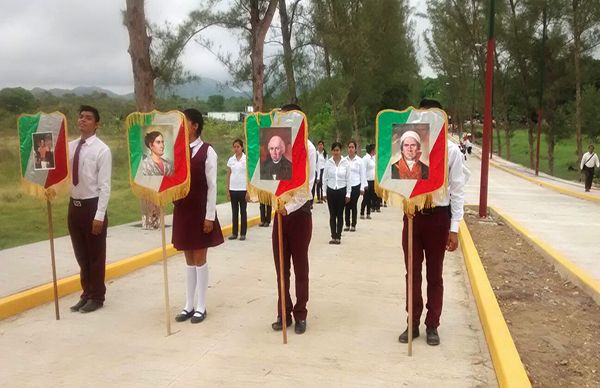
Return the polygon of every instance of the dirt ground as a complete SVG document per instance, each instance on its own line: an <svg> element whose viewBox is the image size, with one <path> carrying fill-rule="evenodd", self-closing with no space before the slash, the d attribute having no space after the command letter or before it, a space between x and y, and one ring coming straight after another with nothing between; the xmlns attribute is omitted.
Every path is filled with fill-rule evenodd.
<svg viewBox="0 0 600 388"><path fill-rule="evenodd" d="M475 209L467 209L465 218L516 346L534 387L600 387L600 307L578 287L566 280L520 235L494 213L487 219L480 219Z"/></svg>

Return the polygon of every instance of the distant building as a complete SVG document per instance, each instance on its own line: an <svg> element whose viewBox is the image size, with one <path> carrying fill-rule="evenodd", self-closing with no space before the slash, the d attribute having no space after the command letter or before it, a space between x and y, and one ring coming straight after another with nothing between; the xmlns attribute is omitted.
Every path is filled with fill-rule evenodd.
<svg viewBox="0 0 600 388"><path fill-rule="evenodd" d="M226 121L229 122L243 122L246 115L242 112L208 112L207 116L209 119Z"/></svg>

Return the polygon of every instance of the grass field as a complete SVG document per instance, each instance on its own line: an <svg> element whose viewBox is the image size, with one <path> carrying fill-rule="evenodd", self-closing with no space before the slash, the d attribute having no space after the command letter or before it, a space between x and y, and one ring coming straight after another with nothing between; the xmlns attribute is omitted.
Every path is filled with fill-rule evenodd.
<svg viewBox="0 0 600 388"><path fill-rule="evenodd" d="M15 131L15 135L6 135L0 136L0 197L1 204L0 219L0 249L7 248L47 239L48 235L46 203L23 193L21 189L18 159L18 141ZM110 146L113 157L112 188L108 211L109 225L116 225L141 220L140 203L132 192L129 185L125 135L117 130L104 130L100 128L97 135ZM218 188L218 203L226 201L225 183L227 158L232 154L231 143L237 137L243 138L243 128L241 123L209 122L207 122L202 138L213 145L219 157ZM68 194L64 193L53 202L53 215L54 233L56 237L67 235L66 215L67 215ZM71 139L77 136L76 128L70 128ZM172 212L172 206L167 206L166 213Z"/></svg>

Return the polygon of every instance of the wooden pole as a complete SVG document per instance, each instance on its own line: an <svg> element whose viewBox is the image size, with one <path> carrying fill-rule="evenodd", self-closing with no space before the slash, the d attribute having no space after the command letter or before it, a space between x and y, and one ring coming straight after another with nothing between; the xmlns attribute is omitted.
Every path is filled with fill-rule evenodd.
<svg viewBox="0 0 600 388"><path fill-rule="evenodd" d="M287 325L286 302L285 287L284 270L283 247L282 217L281 213L277 210L278 232L278 240L279 262L279 279L280 287L279 294L280 292L281 313L282 327L283 339L283 343L287 345Z"/></svg>
<svg viewBox="0 0 600 388"><path fill-rule="evenodd" d="M168 280L168 272L167 259L166 246L165 229L164 210L164 206L161 204L160 209L161 234L162 240L163 268L164 284L165 310L166 328L167 332L167 336L171 335L170 309L169 297Z"/></svg>
<svg viewBox="0 0 600 388"><path fill-rule="evenodd" d="M50 245L53 282L54 299L56 320L60 320L60 316L58 298L58 292L56 271L55 256L54 244L53 237L53 229L52 210L51 203L49 199L47 199L48 228L49 239Z"/></svg>
<svg viewBox="0 0 600 388"><path fill-rule="evenodd" d="M408 356L411 357L412 355L413 327L413 215L407 215L408 223L408 261L407 265L408 277L407 283L408 281L408 296L407 294L408 302Z"/></svg>

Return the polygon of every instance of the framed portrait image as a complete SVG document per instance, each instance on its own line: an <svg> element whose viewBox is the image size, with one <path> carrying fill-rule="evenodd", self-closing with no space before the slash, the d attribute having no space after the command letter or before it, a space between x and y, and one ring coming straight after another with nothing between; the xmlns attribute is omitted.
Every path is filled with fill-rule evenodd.
<svg viewBox="0 0 600 388"><path fill-rule="evenodd" d="M35 170L51 170L55 168L54 150L53 133L51 132L38 132L33 134L32 135L32 141L33 147L32 151L34 154L34 166Z"/></svg>
<svg viewBox="0 0 600 388"><path fill-rule="evenodd" d="M130 182L133 190L136 195L159 206L171 201L184 197L189 190L189 170L190 156L188 132L184 114L178 111L162 112L155 111L148 113L134 112L127 117L126 124L130 170Z"/></svg>
<svg viewBox="0 0 600 388"><path fill-rule="evenodd" d="M260 129L260 180L269 180L288 181L292 179L293 160L291 138L292 132L292 128L288 127L265 127Z"/></svg>
<svg viewBox="0 0 600 388"><path fill-rule="evenodd" d="M421 110L410 107L403 111L387 110L379 112L376 121L376 184L385 192L398 194L404 198L409 199L436 191L443 187L447 174L447 115L442 109L427 109Z"/></svg>

